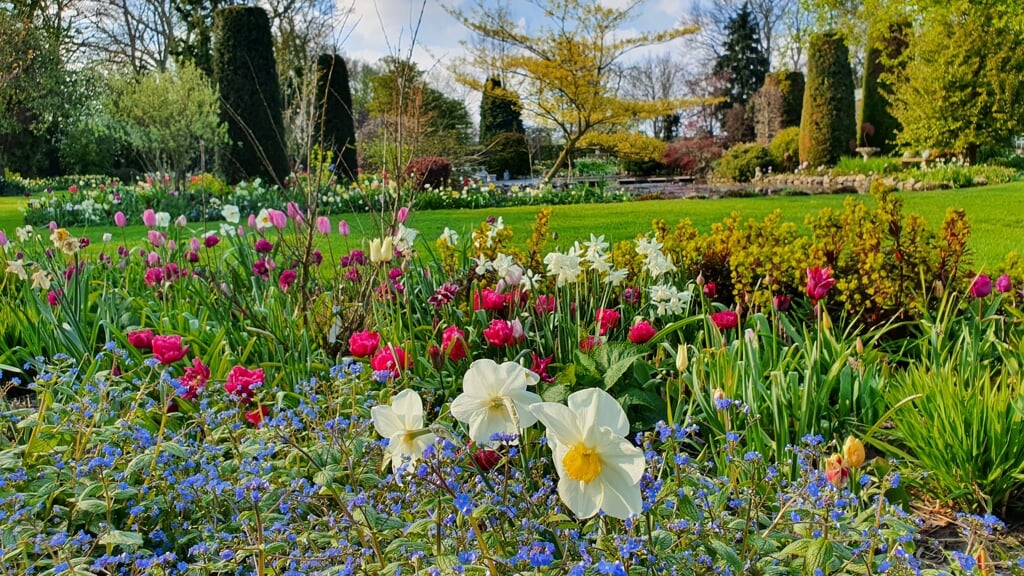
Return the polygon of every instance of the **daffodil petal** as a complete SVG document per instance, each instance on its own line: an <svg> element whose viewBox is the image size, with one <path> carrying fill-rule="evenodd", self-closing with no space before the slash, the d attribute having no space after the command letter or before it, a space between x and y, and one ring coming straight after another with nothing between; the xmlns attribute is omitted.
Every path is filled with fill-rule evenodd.
<svg viewBox="0 0 1024 576"><path fill-rule="evenodd" d="M626 470L613 465L603 466L600 476L591 484L599 484L601 491L601 509L610 516L621 519L625 519L632 515L642 513L642 498L638 483L633 482Z"/></svg>
<svg viewBox="0 0 1024 576"><path fill-rule="evenodd" d="M382 437L389 438L398 431L404 429L402 421L392 408L391 406L383 405L379 406L375 406L371 408L371 417L376 432Z"/></svg>
<svg viewBox="0 0 1024 576"><path fill-rule="evenodd" d="M576 415L567 407L561 404L548 402L539 402L531 406L530 410L536 418L544 424L549 439L564 445L572 445L580 442L583 435L578 427Z"/></svg>
<svg viewBox="0 0 1024 576"><path fill-rule="evenodd" d="M407 430L415 430L423 427L423 409L422 400L416 392L410 389L405 389L394 397L392 401L391 406L395 413L401 418L404 423L403 428Z"/></svg>
<svg viewBox="0 0 1024 576"><path fill-rule="evenodd" d="M489 403L487 399L465 392L464 392L454 399L450 406L450 410L454 418L460 422L469 423L475 414L482 410L486 410Z"/></svg>
<svg viewBox="0 0 1024 576"><path fill-rule="evenodd" d="M578 518L585 519L596 515L601 508L601 501L602 493L598 484L594 483L587 484L565 477L561 477L558 484L558 492L561 499L566 505Z"/></svg>
<svg viewBox="0 0 1024 576"><path fill-rule="evenodd" d="M626 439L615 435L609 430L605 428L606 437L598 444L601 460L611 468L615 468L622 471L629 479L631 483L637 484L642 477L646 465L642 450L632 444Z"/></svg>
<svg viewBox="0 0 1024 576"><path fill-rule="evenodd" d="M615 399L609 393L597 388L590 388L572 394L567 398L568 408L577 416L580 429L586 431L595 430L599 427L608 427L619 436L626 436L629 432L629 423L625 412Z"/></svg>
<svg viewBox="0 0 1024 576"><path fill-rule="evenodd" d="M525 428L531 426L537 422L537 418L529 409L530 406L541 402L541 396L523 389L509 391L509 396L515 405L520 427Z"/></svg>
<svg viewBox="0 0 1024 576"><path fill-rule="evenodd" d="M473 441L479 444L487 444L491 442L491 438L496 434L516 433L516 431L510 419L508 419L506 411L502 410L501 414L505 414L505 417L498 416L488 410L485 409L475 412L469 421L470 432L470 436Z"/></svg>

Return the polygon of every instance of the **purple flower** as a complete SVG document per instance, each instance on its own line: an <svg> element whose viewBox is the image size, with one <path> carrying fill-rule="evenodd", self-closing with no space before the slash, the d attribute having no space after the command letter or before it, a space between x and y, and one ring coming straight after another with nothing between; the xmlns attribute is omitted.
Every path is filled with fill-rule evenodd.
<svg viewBox="0 0 1024 576"><path fill-rule="evenodd" d="M996 289L1000 293L1007 293L1012 291L1012 282L1008 274L1002 274L996 281L995 285Z"/></svg>
<svg viewBox="0 0 1024 576"><path fill-rule="evenodd" d="M987 275L979 275L974 278L970 288L970 294L975 298L983 298L992 293L992 279Z"/></svg>

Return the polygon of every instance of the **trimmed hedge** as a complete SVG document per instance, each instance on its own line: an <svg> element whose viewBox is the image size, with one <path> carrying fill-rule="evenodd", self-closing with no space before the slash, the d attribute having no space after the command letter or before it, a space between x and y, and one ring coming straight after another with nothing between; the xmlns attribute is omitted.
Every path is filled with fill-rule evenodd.
<svg viewBox="0 0 1024 576"><path fill-rule="evenodd" d="M851 152L851 144L856 143L856 121L853 79L847 46L839 33L832 31L812 35L809 42L807 74L801 122L800 151L800 161L812 167L832 165L843 155Z"/></svg>
<svg viewBox="0 0 1024 576"><path fill-rule="evenodd" d="M230 143L217 149L217 166L224 179L231 184L258 177L276 183L282 183L289 174L289 165L285 149L285 139L281 96L268 14L261 8L248 6L233 6L220 9L215 13L215 47L213 57L213 68L221 100L221 117L227 126Z"/></svg>
<svg viewBox="0 0 1024 576"><path fill-rule="evenodd" d="M347 67L343 58L335 54L322 54L317 58L316 117L314 129L314 144L318 144L324 150L330 150L333 154L335 166L335 173L345 179L354 180L358 174L355 127L352 111L352 98Z"/></svg>
<svg viewBox="0 0 1024 576"><path fill-rule="evenodd" d="M715 166L715 175L720 178L731 180L737 182L748 182L754 178L759 168L763 174L773 165L772 158L767 148L758 144L742 144L730 148L718 161Z"/></svg>
<svg viewBox="0 0 1024 576"><path fill-rule="evenodd" d="M870 146L879 148L882 154L890 154L896 149L896 135L901 126L899 122L890 112L890 104L886 94L890 90L885 78L908 45L907 32L910 25L905 22L898 22L888 26L884 32L873 29L869 35L865 59L865 73L863 77L860 123L858 130L858 145L863 146Z"/></svg>

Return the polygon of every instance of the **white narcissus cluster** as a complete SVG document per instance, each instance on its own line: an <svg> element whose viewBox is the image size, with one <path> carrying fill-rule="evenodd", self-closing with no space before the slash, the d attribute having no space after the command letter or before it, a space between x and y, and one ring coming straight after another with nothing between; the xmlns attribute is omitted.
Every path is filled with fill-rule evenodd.
<svg viewBox="0 0 1024 576"><path fill-rule="evenodd" d="M652 277L656 278L664 274L677 270L669 257L662 252L662 243L645 238L637 239L636 252L645 258L645 267Z"/></svg>

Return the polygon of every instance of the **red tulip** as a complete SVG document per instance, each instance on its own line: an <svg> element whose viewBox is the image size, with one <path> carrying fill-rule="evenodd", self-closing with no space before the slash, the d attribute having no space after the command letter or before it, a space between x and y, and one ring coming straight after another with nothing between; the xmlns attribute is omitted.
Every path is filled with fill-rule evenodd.
<svg viewBox="0 0 1024 576"><path fill-rule="evenodd" d="M656 331L650 323L646 321L641 321L631 327L628 333L627 337L633 344L642 344L648 342L656 333Z"/></svg>
<svg viewBox="0 0 1024 576"><path fill-rule="evenodd" d="M610 309L599 309L596 314L596 322L598 326L600 335L605 335L611 329L617 327L621 316L617 311Z"/></svg>
<svg viewBox="0 0 1024 576"><path fill-rule="evenodd" d="M182 337L177 335L169 336L154 336L152 340L152 349L154 357L163 365L168 365L183 359L190 347L182 345Z"/></svg>
<svg viewBox="0 0 1024 576"><path fill-rule="evenodd" d="M739 319L737 313L732 310L724 310L711 315L711 320L719 330L723 331L737 327Z"/></svg>
<svg viewBox="0 0 1024 576"><path fill-rule="evenodd" d="M401 371L409 368L412 364L412 360L403 349L397 346L390 345L386 345L375 354L371 360L371 367L376 371L389 371L392 377L398 377Z"/></svg>
<svg viewBox="0 0 1024 576"><path fill-rule="evenodd" d="M451 362L457 362L467 357L466 334L456 326L449 326L443 331L441 348Z"/></svg>
<svg viewBox="0 0 1024 576"><path fill-rule="evenodd" d="M243 366L234 366L229 374L224 386L227 393L244 404L248 404L255 395L254 389L261 385L264 381L264 374L262 369L249 370Z"/></svg>
<svg viewBox="0 0 1024 576"><path fill-rule="evenodd" d="M380 344L380 334L372 331L355 332L349 339L350 352L354 357L363 358L372 356L377 350Z"/></svg>

